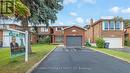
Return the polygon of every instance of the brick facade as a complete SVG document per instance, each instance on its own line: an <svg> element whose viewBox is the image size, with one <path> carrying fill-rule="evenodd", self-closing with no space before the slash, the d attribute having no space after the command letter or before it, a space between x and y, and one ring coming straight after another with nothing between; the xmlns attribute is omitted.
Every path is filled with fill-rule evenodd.
<svg viewBox="0 0 130 73"><path fill-rule="evenodd" d="M89 25L91 26L87 29L87 40L90 40L91 43L95 43L96 42L96 38L99 38L97 37L102 38L122 38L123 41L124 39L124 29L121 28L121 30L103 30L103 21L108 21L110 24L110 21L115 21L116 23L116 20L110 20L106 19L108 20L102 19L95 22L93 22ZM122 26L123 26L123 24L119 25ZM121 42L124 43L124 41ZM124 21L119 21L122 22ZM124 45L124 44L123 43L123 45Z"/></svg>
<svg viewBox="0 0 130 73"><path fill-rule="evenodd" d="M82 36L82 46L86 45L85 44L86 38L87 33L86 35L86 30L82 28L75 26L71 26L73 27L67 28L64 30L64 45L66 45L66 42L67 38L65 37L70 36Z"/></svg>

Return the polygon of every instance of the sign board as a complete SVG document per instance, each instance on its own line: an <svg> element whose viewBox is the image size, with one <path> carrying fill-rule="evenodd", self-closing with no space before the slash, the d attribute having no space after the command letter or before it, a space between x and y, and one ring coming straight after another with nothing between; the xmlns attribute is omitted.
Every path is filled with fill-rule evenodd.
<svg viewBox="0 0 130 73"><path fill-rule="evenodd" d="M14 58L18 56L25 55L25 62L28 62L28 31L24 32L12 29L7 29L6 36L7 37L9 38L7 42L7 43L11 43L10 44L11 58Z"/></svg>
<svg viewBox="0 0 130 73"><path fill-rule="evenodd" d="M13 31L8 31L8 34L10 38L10 42L8 43L10 43L11 57L16 57L22 55L26 54L25 53L25 42L26 44L25 40L26 42L25 34L19 32Z"/></svg>

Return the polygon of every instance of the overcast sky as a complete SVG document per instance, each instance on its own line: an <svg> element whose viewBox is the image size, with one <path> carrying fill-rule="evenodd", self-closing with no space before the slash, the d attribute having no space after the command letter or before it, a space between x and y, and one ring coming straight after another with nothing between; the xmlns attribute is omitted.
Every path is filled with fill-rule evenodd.
<svg viewBox="0 0 130 73"><path fill-rule="evenodd" d="M90 20L90 18L94 18L92 19L97 20L101 18L108 18L106 17L110 18L114 16L120 16L124 18L130 18L130 0L64 0L64 8L58 15L58 19L55 24L56 25L76 25L85 26L83 25L87 24L88 20Z"/></svg>

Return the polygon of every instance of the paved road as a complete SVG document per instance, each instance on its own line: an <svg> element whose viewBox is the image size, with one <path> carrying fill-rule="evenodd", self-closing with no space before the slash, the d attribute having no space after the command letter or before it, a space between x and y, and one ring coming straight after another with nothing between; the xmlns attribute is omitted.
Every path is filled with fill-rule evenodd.
<svg viewBox="0 0 130 73"><path fill-rule="evenodd" d="M130 73L130 64L127 63L112 57L106 55L101 53L97 52L87 49L81 48L83 49L73 48L57 48L53 53L49 55L49 57L40 64L33 72L34 73Z"/></svg>

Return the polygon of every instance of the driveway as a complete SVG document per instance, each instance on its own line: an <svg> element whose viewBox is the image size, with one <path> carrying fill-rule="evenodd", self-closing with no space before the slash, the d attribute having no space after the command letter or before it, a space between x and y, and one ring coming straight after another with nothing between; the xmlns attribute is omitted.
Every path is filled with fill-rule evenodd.
<svg viewBox="0 0 130 73"><path fill-rule="evenodd" d="M112 57L106 55L89 49L81 48L83 49L77 48L66 48L60 47L56 49L55 50L55 51L49 55L49 57L40 64L33 72L34 73L129 73L130 71L130 64L127 63Z"/></svg>

